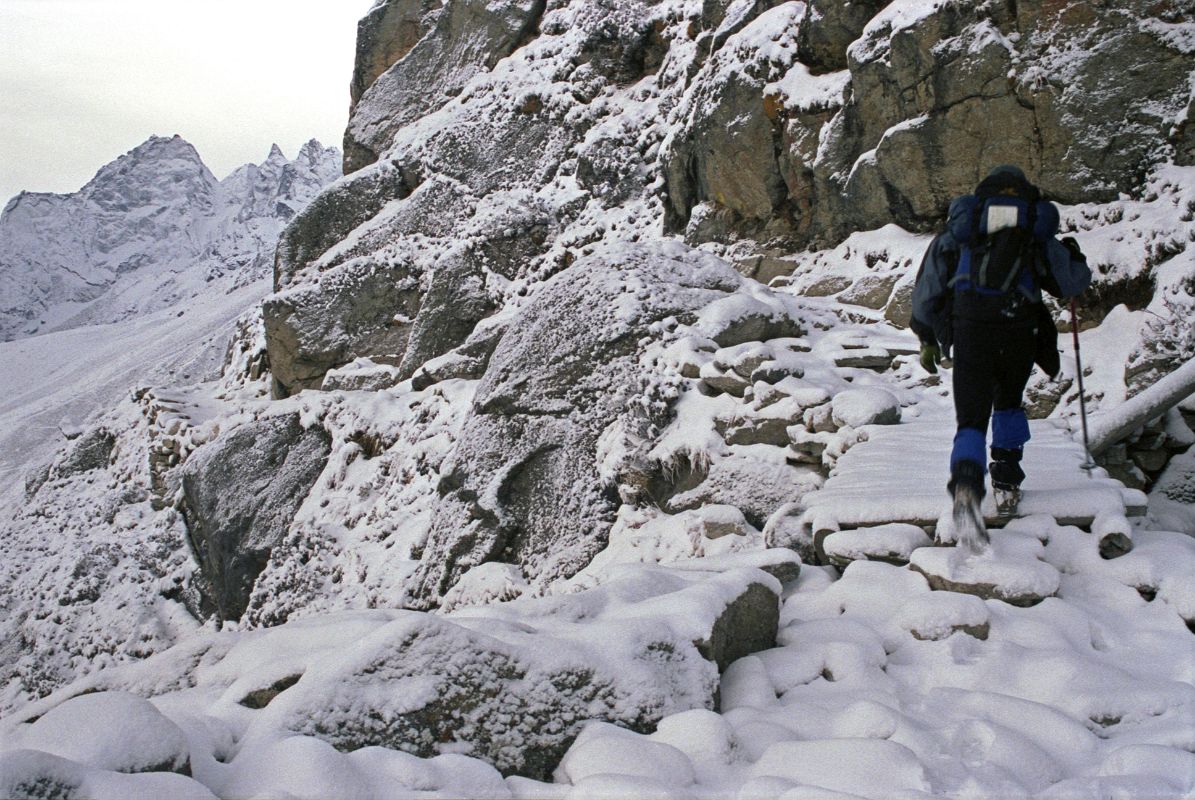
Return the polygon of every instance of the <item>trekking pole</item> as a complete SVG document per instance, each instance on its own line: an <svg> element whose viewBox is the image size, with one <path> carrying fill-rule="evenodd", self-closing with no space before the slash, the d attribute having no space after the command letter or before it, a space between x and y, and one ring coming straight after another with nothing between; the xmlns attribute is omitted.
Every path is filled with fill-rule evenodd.
<svg viewBox="0 0 1195 800"><path fill-rule="evenodd" d="M1081 468L1089 472L1097 466L1091 457L1089 443L1088 427L1083 380L1083 372L1080 349L1079 330L1075 299L1071 298L1070 306L1073 341L1076 365L1076 372L1079 391L1079 400L1085 460Z"/></svg>

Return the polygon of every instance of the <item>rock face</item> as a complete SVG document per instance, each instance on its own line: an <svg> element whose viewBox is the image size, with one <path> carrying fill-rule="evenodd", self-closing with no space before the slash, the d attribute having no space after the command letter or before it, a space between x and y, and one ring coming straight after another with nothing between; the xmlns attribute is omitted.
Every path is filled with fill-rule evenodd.
<svg viewBox="0 0 1195 800"><path fill-rule="evenodd" d="M236 620L244 613L253 584L269 559L271 550L281 541L303 500L322 471L330 451L330 437L321 429L304 430L296 413L248 423L196 451L182 469L182 508L188 531L212 601L221 619Z"/></svg>
<svg viewBox="0 0 1195 800"><path fill-rule="evenodd" d="M811 2L800 19L785 4L764 14L704 64L689 95L698 112L670 145L667 177L672 226L694 241L781 237L793 244L838 242L852 231L874 229L893 221L910 230L928 230L939 222L951 198L968 191L997 163L1020 163L1049 195L1068 203L1107 201L1138 184L1147 167L1164 159L1167 141L1183 154L1186 128L1175 124L1189 103L1190 54L1166 31L1182 14L1176 5L1123 0L1096 9L1036 1L1011 4L941 4L913 10L902 4ZM794 48L783 35L766 49L746 38L751 29L788 13L786 23L771 30L793 30Z"/></svg>
<svg viewBox="0 0 1195 800"><path fill-rule="evenodd" d="M429 113L461 92L468 80L479 73L493 68L498 61L512 52L533 31L544 9L544 0L506 0L496 3L483 0L461 0L447 4L436 16L428 32L362 92L345 135L345 172L352 172L374 162L391 142L395 131ZM412 7L405 15L408 20L418 15L420 22L404 25L399 8L408 3L390 3L372 13L395 19L394 34L385 38L397 54L417 33L425 16ZM377 46L371 47L367 41L364 64L359 59L354 85L362 85L376 66ZM366 29L382 34L380 23Z"/></svg>
<svg viewBox="0 0 1195 800"><path fill-rule="evenodd" d="M370 357L379 362L396 364L402 359L411 330L411 320L418 311L420 302L419 282L408 264L381 265L370 261L356 261L323 276L318 280L271 296L263 305L265 333L269 345L275 397L283 397L303 389L320 387L327 372L360 357Z"/></svg>
<svg viewBox="0 0 1195 800"><path fill-rule="evenodd" d="M354 108L361 97L377 78L406 55L430 29L444 4L438 0L387 0L374 5L358 24L355 66L350 88L351 104Z"/></svg>
<svg viewBox="0 0 1195 800"><path fill-rule="evenodd" d="M684 318L741 282L723 262L701 260L651 248L625 247L583 259L544 284L515 319L497 346L476 395L473 412L439 487L441 497L418 578L418 602L433 605L467 569L490 560L520 564L531 582L540 584L577 572L603 547L619 501L614 486L599 476L598 440L611 425L631 413L631 430L648 425L659 410L626 408L651 377L638 362L653 324L670 317Z"/></svg>

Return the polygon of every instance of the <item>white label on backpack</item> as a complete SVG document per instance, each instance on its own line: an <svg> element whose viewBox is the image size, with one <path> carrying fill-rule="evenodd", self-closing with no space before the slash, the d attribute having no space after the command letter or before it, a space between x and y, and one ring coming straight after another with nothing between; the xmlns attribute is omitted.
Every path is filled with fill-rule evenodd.
<svg viewBox="0 0 1195 800"><path fill-rule="evenodd" d="M1018 207L1010 205L1000 205L992 204L987 209L986 233L991 234L1003 229L1016 227L1018 223Z"/></svg>

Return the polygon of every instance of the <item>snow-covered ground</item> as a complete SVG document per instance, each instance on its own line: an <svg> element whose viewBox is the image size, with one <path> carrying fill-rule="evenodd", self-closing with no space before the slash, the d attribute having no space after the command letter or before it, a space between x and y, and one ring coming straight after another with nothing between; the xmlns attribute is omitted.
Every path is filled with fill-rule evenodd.
<svg viewBox="0 0 1195 800"><path fill-rule="evenodd" d="M269 290L269 280L261 279L227 293L209 292L180 305L118 323L88 326L0 343L0 379L8 389L0 396L0 480L5 485L0 500L5 506L23 492L22 474L33 465L48 459L61 445L65 434L76 435L93 415L106 413L137 387L185 384L218 377L237 319L252 308Z"/></svg>
<svg viewBox="0 0 1195 800"><path fill-rule="evenodd" d="M186 303L130 319L116 302L117 320L0 345L0 380L13 388L0 406L4 490L0 537L0 796L303 798L506 797L888 798L893 797L1190 797L1195 790L1195 514L1195 465L1190 454L1175 458L1143 516L1129 530L1119 487L1097 474L1098 510L1070 483L1037 473L1026 516L994 532L990 551L978 555L939 546L894 510L900 504L862 474L877 463L894 465L919 512L946 499L941 472L952 425L949 373L930 378L917 363L915 338L876 309L869 292L907 290L929 238L893 226L857 233L832 250L796 254L773 292L748 281L685 321L656 322L642 365L653 399L675 401L664 429L641 434L612 423L598 446L599 479L611 483L633 460L705 477L656 502L623 502L602 552L571 578L534 587L516 564L490 560L465 571L435 613L402 609L428 538L446 468L479 392L478 378L452 378L418 390L386 366L363 360L337 368L337 379L384 379L378 391L306 391L276 402L266 399L260 314L241 315L267 290L263 283L197 273L182 282ZM1108 287L1153 281L1143 302L1107 300L1081 338L1092 412L1109 414L1174 359L1189 358L1195 168L1163 167L1138 195L1102 205L1063 208L1064 231L1076 236ZM200 621L195 543L178 510L180 461L240 426L292 415L332 440L329 460L261 569L241 621ZM533 303L558 262L639 244L728 276L736 248L658 240L663 207L655 193L607 208L563 170L545 186L503 188L479 200L468 226L433 219L445 240L467 239L525 206L583 205L546 254L510 279L488 274L505 306L487 324L504 325ZM670 133L665 79L679 81L688 63L674 57L639 87L610 87L576 113L600 116L586 142L628 139L639 152L656 152ZM452 182L436 176L302 268L313 274L370 242L435 261L421 234L387 241L387 231ZM460 99L503 83L572 107L574 84L556 80L551 46L540 42L475 78ZM1065 336L1062 383L1034 379L1033 396L1056 400L1048 414L1076 429L1076 366ZM773 87L797 105L826 103L843 91L841 73L809 83L803 67ZM421 153L463 113L454 105L400 130L394 153ZM794 36L771 39L762 23L745 28L714 67L738 70L735 47L792 55ZM835 566L816 566L813 511L825 520L889 524L830 533L820 544ZM717 337L749 315L789 329L719 344ZM882 19L897 31L942 4L893 3ZM1075 444L1054 440L1036 467L1074 469ZM938 432L920 442L869 435L876 424ZM1133 551L1108 559L1099 546L1107 533L1130 535ZM751 637L753 653L716 666L718 647ZM646 283L619 299L629 327ZM1177 411L1165 420L1176 442L1192 435ZM1065 522L1078 506L1093 518L1091 532ZM99 271L144 300L111 263ZM47 319L47 327L79 320L73 307ZM795 18L798 4L786 4L767 19ZM737 1L726 25L753 10ZM55 429L80 437L61 448Z"/></svg>
<svg viewBox="0 0 1195 800"><path fill-rule="evenodd" d="M210 436L213 423L235 424L234 414L301 412L345 436L373 430L392 448L382 458L337 461L297 516L297 528L326 548L317 561L299 547L263 574L255 620L291 619L277 628L198 626L170 592L187 578L185 538L176 514L151 510L143 467L150 428L166 432L168 423L142 420L139 403L126 399L107 424L125 427L110 481L88 473L48 482L35 506L9 523L8 545L58 533L60 554L10 564L3 621L10 626L39 611L28 588L60 586L65 600L49 617L20 624L43 643L25 653L44 662L23 679L61 688L40 701L9 693L0 760L0 794L17 795L37 779L94 797L171 796L712 797L1118 796L1183 797L1195 790L1195 644L1188 621L1195 619L1195 539L1137 522L1134 552L1109 562L1099 555L1099 537L1039 514L995 532L992 553L969 559L895 529L873 533L915 567L857 559L844 568L805 566L779 588L783 601L777 647L737 660L721 675L717 708L695 695L646 733L590 722L547 782L502 774L459 741L426 758L375 746L343 753L325 741L328 682L363 680L355 671L395 631L428 615L372 609L399 595L428 523L435 472L473 398L475 381L449 381L416 393L407 382L384 392L311 393L269 404L239 376L235 359L223 379L170 393L187 437ZM752 290L706 310L691 329L655 354L667 372L696 370L652 456L667 461L681 453L787 480L803 494L822 487L817 468L853 469L860 425L893 406L912 428L937 425L943 461L950 428L949 382L929 379L916 364L914 338L870 310L834 299L799 297L805 267L799 266L783 297ZM525 631L611 658L634 651L635 628L598 624L592 594L643 569L668 613L632 612L653 636L675 635L680 619L710 613L662 576L740 569L738 581L771 581L741 559L776 541L731 506L708 505L680 513L625 512L592 566L558 589L561 600L546 615L519 576L502 569L472 572L445 601L447 634L538 657ZM111 404L132 385L169 385L209 377L225 351L236 318L267 289L261 282L132 321L51 334L0 345L0 364L18 388L3 405L9 473L49 455L41 427L82 429L89 409ZM897 271L911 270L926 238L886 229L854 237L844 249L804 257L825 272L858 270L878 253ZM703 338L759 304L800 315L806 335L709 350ZM1121 307L1084 335L1085 352L1097 353L1090 381L1107 393L1137 321ZM782 448L768 444L725 444L726 425L759 425L770 416L828 427L795 437L820 455L794 467ZM346 693L350 716L401 713L426 701L428 687L417 682ZM955 591L932 591L925 572L972 584L1022 581L1046 600L1024 608ZM789 371L790 377L745 397L697 390L697 382L730 378L743 363ZM863 481L855 491L808 498L819 512L885 506ZM99 554L117 560L100 585L71 588ZM933 454L909 460L910 478L937 485L942 475L919 464ZM1054 413L1074 424L1073 393ZM315 582L295 596L293 580L306 573ZM131 506L108 501L128 491L141 492ZM20 483L9 480L7 498L20 504ZM847 562L861 554L827 540ZM139 771L165 764L191 775ZM106 521L87 509L124 508ZM562 633L560 619L592 619ZM145 546L174 551L157 563ZM409 475L388 485L382 474Z"/></svg>

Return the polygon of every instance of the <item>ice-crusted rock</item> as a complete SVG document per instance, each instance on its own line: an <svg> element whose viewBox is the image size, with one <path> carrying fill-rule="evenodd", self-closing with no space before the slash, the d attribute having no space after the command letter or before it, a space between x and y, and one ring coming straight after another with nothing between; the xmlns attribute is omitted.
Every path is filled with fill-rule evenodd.
<svg viewBox="0 0 1195 800"><path fill-rule="evenodd" d="M295 514L323 469L330 451L330 436L321 428L304 429L296 412L247 423L197 450L182 468L182 508L191 541L211 598L221 619L236 620L244 613L255 581L269 559L270 553L285 535Z"/></svg>
<svg viewBox="0 0 1195 800"><path fill-rule="evenodd" d="M531 583L540 585L578 571L604 546L618 501L616 490L599 476L598 440L612 423L630 414L630 430L639 429L663 411L643 396L652 374L638 360L651 339L663 334L657 324L669 318L692 319L698 309L737 287L741 280L726 263L681 248L624 245L584 258L543 284L510 324L496 348L475 397L474 409L439 486L441 497L414 592L420 603L433 604L466 570L491 559L520 564Z"/></svg>
<svg viewBox="0 0 1195 800"><path fill-rule="evenodd" d="M419 281L410 264L404 261L386 264L364 258L351 261L321 275L317 281L296 286L270 296L263 304L262 311L276 397L284 397L307 388L319 388L327 372L364 356L380 362L397 364L402 358L421 299Z"/></svg>
<svg viewBox="0 0 1195 800"><path fill-rule="evenodd" d="M458 0L447 4L435 17L426 36L420 39L392 66L370 83L357 102L345 133L345 172L352 172L374 162L389 145L396 131L437 108L461 92L468 80L476 74L490 69L522 43L532 33L544 10L544 0L506 0L496 3L483 0Z"/></svg>

